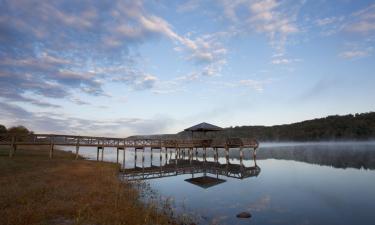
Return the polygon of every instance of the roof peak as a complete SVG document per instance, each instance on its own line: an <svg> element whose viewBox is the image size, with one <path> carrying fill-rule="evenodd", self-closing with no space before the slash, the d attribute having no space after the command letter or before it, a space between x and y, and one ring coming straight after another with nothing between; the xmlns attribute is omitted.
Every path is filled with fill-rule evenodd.
<svg viewBox="0 0 375 225"><path fill-rule="evenodd" d="M224 129L222 128L217 126L206 122L201 122L203 123L200 123L191 127L185 129L184 131L193 131L191 132L198 131L219 131Z"/></svg>

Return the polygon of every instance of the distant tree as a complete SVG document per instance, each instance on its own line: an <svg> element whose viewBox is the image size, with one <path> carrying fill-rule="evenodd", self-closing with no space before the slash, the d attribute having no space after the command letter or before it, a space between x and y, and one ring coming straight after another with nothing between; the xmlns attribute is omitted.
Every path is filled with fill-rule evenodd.
<svg viewBox="0 0 375 225"><path fill-rule="evenodd" d="M8 133L13 134L32 134L33 132L28 130L26 127L22 126L16 126L12 127L8 129Z"/></svg>
<svg viewBox="0 0 375 225"><path fill-rule="evenodd" d="M0 134L7 133L7 130L5 126L0 124Z"/></svg>

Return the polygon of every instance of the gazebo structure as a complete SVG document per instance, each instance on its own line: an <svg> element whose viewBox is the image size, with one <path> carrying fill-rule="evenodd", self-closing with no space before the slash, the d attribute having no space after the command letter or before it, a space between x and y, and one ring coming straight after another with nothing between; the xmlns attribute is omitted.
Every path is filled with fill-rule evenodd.
<svg viewBox="0 0 375 225"><path fill-rule="evenodd" d="M198 124L191 127L185 129L184 131L199 132L215 131L219 131L223 130L223 128L204 122L199 124Z"/></svg>
<svg viewBox="0 0 375 225"><path fill-rule="evenodd" d="M202 133L206 134L206 132L215 132L222 131L223 129L223 128L204 122L201 123L185 129L183 130L186 131L191 132L193 140L194 136L193 134L197 132L204 132Z"/></svg>

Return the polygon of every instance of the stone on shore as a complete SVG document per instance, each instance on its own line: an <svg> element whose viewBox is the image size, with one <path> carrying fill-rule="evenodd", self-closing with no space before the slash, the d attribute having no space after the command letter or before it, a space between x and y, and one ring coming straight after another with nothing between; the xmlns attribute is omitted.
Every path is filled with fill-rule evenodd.
<svg viewBox="0 0 375 225"><path fill-rule="evenodd" d="M248 212L242 212L238 214L237 213L237 218L251 218L251 214Z"/></svg>

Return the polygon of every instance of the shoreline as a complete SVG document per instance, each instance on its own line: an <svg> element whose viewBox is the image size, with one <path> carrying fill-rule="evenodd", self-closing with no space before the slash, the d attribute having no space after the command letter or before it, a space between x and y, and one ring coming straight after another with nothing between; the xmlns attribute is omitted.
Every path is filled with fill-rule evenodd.
<svg viewBox="0 0 375 225"><path fill-rule="evenodd" d="M0 148L0 186L2 190L0 194L0 216L3 225L34 224L62 224L66 225L77 224L176 224L175 219L171 217L170 209L161 209L158 204L146 203L141 201L141 191L130 183L118 180L119 167L116 163L108 162L96 162L82 158L74 161L75 155L68 152L56 149L55 156L52 160L48 159L47 150L40 147L36 148L23 148L18 149L15 158L8 159L8 152L6 148Z"/></svg>

